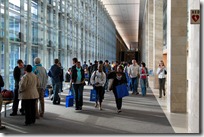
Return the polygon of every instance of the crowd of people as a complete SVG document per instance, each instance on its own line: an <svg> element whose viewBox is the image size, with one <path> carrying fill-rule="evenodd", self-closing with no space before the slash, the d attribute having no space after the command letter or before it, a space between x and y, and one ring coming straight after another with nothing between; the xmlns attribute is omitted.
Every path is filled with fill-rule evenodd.
<svg viewBox="0 0 204 137"><path fill-rule="evenodd" d="M127 89L131 92L136 95L140 94L138 90L138 86L140 82L141 94L142 96L146 96L146 91L148 86L148 70L145 63L141 61L140 66L134 58L131 62L123 62L119 63L118 61L110 63L108 60L102 61L96 61L92 64L89 59L89 66L84 60L83 64L76 58L72 58L73 66L69 67L64 76L63 72L63 68L59 60L60 59L54 59L54 64L50 68L48 72L42 65L40 57L36 57L34 60L35 65L33 67L29 64L25 65L23 61L20 58L17 62L18 65L14 68L13 74L15 82L14 96L11 116L17 115L19 102L21 99L21 107L20 111L21 115L25 115L25 126L29 125L34 124L36 119L44 116L45 107L44 102L44 93L46 89L48 82L48 77L52 78L51 79L53 92L52 104L56 105L60 104L60 98L59 93L63 91L63 81L70 83L70 89L74 94L75 110L82 110L83 104L83 91L86 84L93 86L96 92L95 108L99 108L99 110L103 110L102 105L104 98L105 91L106 92L112 91L114 95L116 104L117 112L118 113L122 112L122 98L118 98L118 93L116 87L123 84L127 85ZM162 90L164 97L166 93L165 88L165 76L167 73L167 71L163 61L160 61L157 71L159 82L159 98L163 97L162 96Z"/></svg>

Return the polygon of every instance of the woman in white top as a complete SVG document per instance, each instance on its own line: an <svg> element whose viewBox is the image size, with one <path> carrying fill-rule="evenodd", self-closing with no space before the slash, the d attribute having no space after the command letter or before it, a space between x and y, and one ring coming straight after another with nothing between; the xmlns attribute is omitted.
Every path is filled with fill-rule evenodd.
<svg viewBox="0 0 204 137"><path fill-rule="evenodd" d="M165 97L165 83L166 79L165 75L167 74L167 71L163 61L161 60L159 64L159 66L157 70L158 77L159 81L159 98L163 97L162 96L162 91L163 89L163 94Z"/></svg>
<svg viewBox="0 0 204 137"><path fill-rule="evenodd" d="M98 67L98 70L97 70L93 72L91 77L91 81L90 81L92 85L93 85L95 90L96 90L96 94L97 98L95 103L95 107L97 107L98 106L98 102L99 102L99 110L102 110L102 101L104 97L104 90L103 90L106 80L106 75L103 71L103 66L101 63Z"/></svg>

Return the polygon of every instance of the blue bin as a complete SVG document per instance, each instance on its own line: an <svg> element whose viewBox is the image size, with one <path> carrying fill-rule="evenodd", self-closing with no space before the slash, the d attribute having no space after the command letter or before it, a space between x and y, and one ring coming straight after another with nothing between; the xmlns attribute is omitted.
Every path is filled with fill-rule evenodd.
<svg viewBox="0 0 204 137"><path fill-rule="evenodd" d="M70 107L73 106L73 101L74 97L72 95L68 95L67 97L66 95L66 107Z"/></svg>
<svg viewBox="0 0 204 137"><path fill-rule="evenodd" d="M49 95L49 90L46 88L44 93L44 97L48 97Z"/></svg>

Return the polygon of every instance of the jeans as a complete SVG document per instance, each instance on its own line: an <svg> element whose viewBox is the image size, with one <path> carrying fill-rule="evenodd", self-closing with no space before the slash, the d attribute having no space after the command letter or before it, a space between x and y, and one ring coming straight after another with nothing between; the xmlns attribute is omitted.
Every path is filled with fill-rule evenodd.
<svg viewBox="0 0 204 137"><path fill-rule="evenodd" d="M77 109L82 108L83 104L83 91L84 85L82 84L73 84L73 86L75 93L75 108Z"/></svg>
<svg viewBox="0 0 204 137"><path fill-rule="evenodd" d="M54 83L53 86L54 87L53 90L54 97L53 98L53 103L56 104L56 103L59 99L59 94L58 96L60 86L60 82L56 83Z"/></svg>
<svg viewBox="0 0 204 137"><path fill-rule="evenodd" d="M137 91L138 87L138 77L134 77L136 78L131 78L131 82L133 93L138 93L138 89Z"/></svg>
<svg viewBox="0 0 204 137"><path fill-rule="evenodd" d="M145 96L146 94L146 85L147 79L140 79L140 83L142 94L142 96Z"/></svg>

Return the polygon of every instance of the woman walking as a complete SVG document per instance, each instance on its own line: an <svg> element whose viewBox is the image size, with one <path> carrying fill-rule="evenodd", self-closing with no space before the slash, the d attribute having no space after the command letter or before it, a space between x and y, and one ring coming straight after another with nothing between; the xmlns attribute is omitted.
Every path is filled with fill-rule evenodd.
<svg viewBox="0 0 204 137"><path fill-rule="evenodd" d="M142 96L145 96L146 94L147 78L147 74L148 76L147 72L146 65L143 61L141 64L140 73L140 83L142 94Z"/></svg>
<svg viewBox="0 0 204 137"><path fill-rule="evenodd" d="M115 98L116 105L117 109L117 113L123 112L121 111L122 105L122 98L118 98L117 92L116 90L116 86L124 84L127 84L127 81L125 73L123 72L123 68L121 65L117 67L117 72L116 70L115 74L112 87L113 87L113 91Z"/></svg>
<svg viewBox="0 0 204 137"><path fill-rule="evenodd" d="M163 61L161 60L159 64L159 66L157 70L158 77L159 81L159 98L163 97L162 96L162 91L163 89L163 93L164 97L166 93L165 92L165 83L166 79L165 76L167 73L167 71Z"/></svg>
<svg viewBox="0 0 204 137"><path fill-rule="evenodd" d="M91 83L94 87L95 91L96 89L96 94L97 98L95 103L95 107L97 107L98 106L98 102L99 102L99 110L102 110L102 102L104 98L104 88L103 90L106 80L106 75L103 71L103 66L101 63L98 67L98 70L94 71L91 77Z"/></svg>

